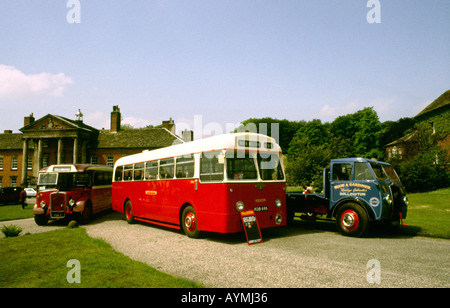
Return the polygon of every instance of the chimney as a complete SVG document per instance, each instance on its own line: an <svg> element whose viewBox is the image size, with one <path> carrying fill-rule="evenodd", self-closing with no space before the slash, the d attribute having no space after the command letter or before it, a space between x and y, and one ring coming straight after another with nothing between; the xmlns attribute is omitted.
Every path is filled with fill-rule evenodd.
<svg viewBox="0 0 450 308"><path fill-rule="evenodd" d="M194 132L191 130L184 129L186 130L182 131L182 137L183 141L188 142L190 142L194 140Z"/></svg>
<svg viewBox="0 0 450 308"><path fill-rule="evenodd" d="M171 117L170 120L166 121L163 121L162 123L162 127L167 129L168 130L172 133L175 134L175 124Z"/></svg>
<svg viewBox="0 0 450 308"><path fill-rule="evenodd" d="M116 133L119 131L120 131L121 120L121 116L120 109L118 106L113 106L113 110L111 113L111 126L110 130L111 132Z"/></svg>
<svg viewBox="0 0 450 308"><path fill-rule="evenodd" d="M30 116L24 118L24 127L34 122L35 120L34 115L33 117L33 113L31 113Z"/></svg>

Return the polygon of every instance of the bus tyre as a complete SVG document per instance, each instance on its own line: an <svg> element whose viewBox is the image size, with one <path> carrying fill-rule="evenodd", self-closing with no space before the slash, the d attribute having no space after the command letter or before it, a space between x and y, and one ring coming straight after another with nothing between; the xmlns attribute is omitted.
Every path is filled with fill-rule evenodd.
<svg viewBox="0 0 450 308"><path fill-rule="evenodd" d="M368 221L368 217L364 209L360 206L354 203L350 203L342 206L339 210L336 219L337 226L341 234L348 236L356 237L360 237L364 235L368 230L369 223Z"/></svg>
<svg viewBox="0 0 450 308"><path fill-rule="evenodd" d="M40 214L42 215L34 215L34 219L36 224L40 226L46 225L47 224L49 219L45 214Z"/></svg>
<svg viewBox="0 0 450 308"><path fill-rule="evenodd" d="M93 214L92 206L89 202L88 204L86 204L83 210L83 212L79 213L78 220L79 223L85 225L83 224L87 224L92 220Z"/></svg>
<svg viewBox="0 0 450 308"><path fill-rule="evenodd" d="M132 206L131 201L128 200L125 205L124 214L125 212L125 218L128 223L129 224L133 224L135 221L133 214Z"/></svg>
<svg viewBox="0 0 450 308"><path fill-rule="evenodd" d="M182 227L183 230L186 235L191 238L198 238L200 234L200 233L198 229L198 223L196 213L193 207L189 206L184 209L181 217L182 219L181 223Z"/></svg>

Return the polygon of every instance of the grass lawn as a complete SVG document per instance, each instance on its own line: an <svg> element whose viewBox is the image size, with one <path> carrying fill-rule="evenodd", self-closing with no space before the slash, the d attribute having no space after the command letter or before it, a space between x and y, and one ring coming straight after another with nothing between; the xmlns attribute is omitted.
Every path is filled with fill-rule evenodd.
<svg viewBox="0 0 450 308"><path fill-rule="evenodd" d="M0 205L0 221L17 220L17 219L32 218L33 216L33 204L29 204L24 210L21 205Z"/></svg>
<svg viewBox="0 0 450 308"><path fill-rule="evenodd" d="M444 188L432 192L409 194L408 196L409 202L407 218L403 222L412 226L409 227L401 226L401 232L411 233L412 232L418 235L445 238L450 240L450 188Z"/></svg>
<svg viewBox="0 0 450 308"><path fill-rule="evenodd" d="M143 263L135 261L113 250L110 245L103 241L89 237L83 228L70 229L69 228L42 233L22 236L14 238L0 238L0 255L2 259L0 263L0 288L38 288L42 287L49 288L71 287L92 288L98 287L107 288L138 287L153 288L185 288L202 287L201 285L157 271ZM67 267L67 262L73 258L80 262L80 273L81 283L75 283L71 284L67 282L67 276L74 266Z"/></svg>

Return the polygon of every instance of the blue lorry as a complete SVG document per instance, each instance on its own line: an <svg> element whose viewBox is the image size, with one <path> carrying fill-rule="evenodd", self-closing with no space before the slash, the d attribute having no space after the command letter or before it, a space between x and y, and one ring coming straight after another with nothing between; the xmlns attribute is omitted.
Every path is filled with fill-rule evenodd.
<svg viewBox="0 0 450 308"><path fill-rule="evenodd" d="M408 201L405 190L394 168L388 163L362 158L331 159L330 167L323 170L323 194L297 193L287 193L288 222L292 221L296 213L301 213L301 219L316 220L318 215L324 215L328 218L335 218L338 229L343 235L359 237L365 235L373 222L384 222L394 227L398 227L407 214Z"/></svg>

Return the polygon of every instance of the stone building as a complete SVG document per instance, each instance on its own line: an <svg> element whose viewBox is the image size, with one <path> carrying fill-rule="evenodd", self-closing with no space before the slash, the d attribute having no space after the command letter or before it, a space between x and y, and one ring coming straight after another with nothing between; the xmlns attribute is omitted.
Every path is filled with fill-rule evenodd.
<svg viewBox="0 0 450 308"><path fill-rule="evenodd" d="M447 150L450 154L450 90L448 90L430 104L417 115L414 118L417 126L422 125L434 138L438 147L442 149ZM412 158L418 154L421 140L420 139L420 135L418 130L415 130L407 135L386 145L386 158L396 157L405 160Z"/></svg>
<svg viewBox="0 0 450 308"><path fill-rule="evenodd" d="M110 130L103 129L99 130L84 123L81 111L77 112L75 120L56 115L49 114L36 120L32 114L24 118L24 126L20 129L20 133L14 133L7 131L0 135L0 186L31 186L36 185L38 173L41 168L53 164L76 163L87 163L108 165L113 166L116 160L123 156L138 153L144 150L151 150L183 142L181 138L175 135L175 124L172 119L163 122L160 128L121 129L121 114L118 106L112 106Z"/></svg>

